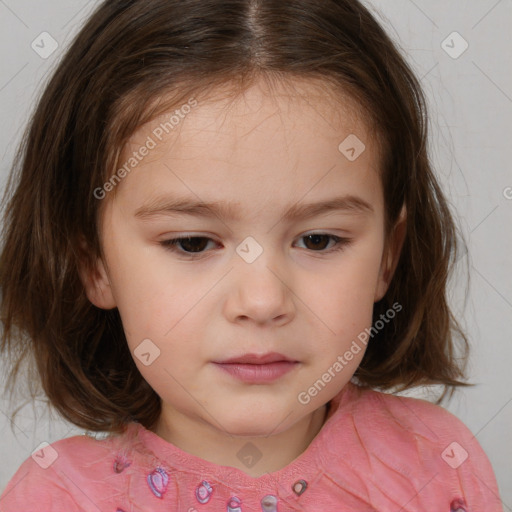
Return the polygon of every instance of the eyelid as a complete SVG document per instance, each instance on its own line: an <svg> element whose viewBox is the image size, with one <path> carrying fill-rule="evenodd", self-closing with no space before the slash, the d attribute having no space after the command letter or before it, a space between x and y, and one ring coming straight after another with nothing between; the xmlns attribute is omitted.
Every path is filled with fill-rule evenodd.
<svg viewBox="0 0 512 512"><path fill-rule="evenodd" d="M192 252L183 251L179 249L179 245L180 241L190 239L204 239L208 242L213 242L218 243L212 238L208 236L197 234L181 234L173 238L160 241L159 244L169 251L176 253L180 256L181 259L190 260L198 260L206 257L210 251ZM335 245L329 249L317 251L304 249L313 255L316 253L320 256L343 250L353 242L353 239L347 237L339 236L327 231L315 231L311 232L307 232L297 237L297 241L309 236L319 235L320 236L326 236L335 241Z"/></svg>

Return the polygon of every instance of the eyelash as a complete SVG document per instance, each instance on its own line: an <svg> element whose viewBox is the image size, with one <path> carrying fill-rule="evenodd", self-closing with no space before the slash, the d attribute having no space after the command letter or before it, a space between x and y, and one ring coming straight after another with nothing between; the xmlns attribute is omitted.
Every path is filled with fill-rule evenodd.
<svg viewBox="0 0 512 512"><path fill-rule="evenodd" d="M202 236L187 236L166 240L159 242L165 249L171 252L179 253L184 259L200 259L205 252L187 252L179 249L179 243L184 240L205 239L209 241L213 241L213 239ZM326 236L332 239L336 242L335 246L328 250L318 251L311 251L315 253L329 254L343 250L352 243L352 239L344 238L327 233L312 233L307 235L303 235L300 239L315 236Z"/></svg>

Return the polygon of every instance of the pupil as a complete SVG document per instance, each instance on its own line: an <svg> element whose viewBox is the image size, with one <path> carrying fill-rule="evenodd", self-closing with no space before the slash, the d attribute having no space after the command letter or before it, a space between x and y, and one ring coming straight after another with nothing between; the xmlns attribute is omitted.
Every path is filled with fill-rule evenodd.
<svg viewBox="0 0 512 512"><path fill-rule="evenodd" d="M315 245L319 243L319 239L324 238L325 240L326 236L327 235L315 234L313 235L308 235L306 238L310 240L313 240L313 244Z"/></svg>
<svg viewBox="0 0 512 512"><path fill-rule="evenodd" d="M207 240L203 237L189 237L180 241L180 243L184 249L188 252L200 252L206 246L205 241ZM189 244L189 248L185 247ZM196 241L194 242L191 241ZM191 250L190 248L191 245Z"/></svg>

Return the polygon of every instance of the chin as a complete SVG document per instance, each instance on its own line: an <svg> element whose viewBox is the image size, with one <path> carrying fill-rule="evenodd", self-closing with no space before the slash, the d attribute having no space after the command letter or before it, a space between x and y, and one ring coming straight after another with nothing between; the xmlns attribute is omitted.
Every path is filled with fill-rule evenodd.
<svg viewBox="0 0 512 512"><path fill-rule="evenodd" d="M254 422L247 424L237 425L227 429L229 434L236 437L247 438L268 437L270 434L275 435L279 434L282 430L280 429L276 431L274 428L276 424L269 421L268 423L264 424L255 424Z"/></svg>
<svg viewBox="0 0 512 512"><path fill-rule="evenodd" d="M276 435L288 429L293 425L292 416L288 411L284 414L277 414L270 410L264 414L258 414L253 411L244 415L242 412L239 416L227 418L227 417L220 421L224 429L232 436L247 437L267 437L271 434Z"/></svg>

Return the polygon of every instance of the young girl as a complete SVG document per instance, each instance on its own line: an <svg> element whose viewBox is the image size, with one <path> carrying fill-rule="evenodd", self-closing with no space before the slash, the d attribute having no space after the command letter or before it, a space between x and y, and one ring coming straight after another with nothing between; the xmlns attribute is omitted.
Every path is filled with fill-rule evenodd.
<svg viewBox="0 0 512 512"><path fill-rule="evenodd" d="M455 337L467 343L448 307L445 288L456 252L454 223L428 160L425 103L419 84L402 57L367 9L356 0L109 0L100 5L70 47L43 94L19 155L19 169L6 210L0 281L2 291L3 351L12 359L11 387L22 359L32 354L45 394L65 419L90 432L108 432L108 437L78 436L39 446L13 476L0 498L0 511L371 511L501 512L496 480L487 457L467 426L436 404L391 393L421 385L442 384L447 392L465 384Z"/></svg>

